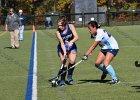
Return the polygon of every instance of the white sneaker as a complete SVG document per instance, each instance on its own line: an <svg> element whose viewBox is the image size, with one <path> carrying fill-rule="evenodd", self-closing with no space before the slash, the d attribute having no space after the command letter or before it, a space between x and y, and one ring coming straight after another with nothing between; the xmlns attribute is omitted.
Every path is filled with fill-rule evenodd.
<svg viewBox="0 0 140 100"><path fill-rule="evenodd" d="M117 80L112 79L109 83L110 84L119 84L120 82L117 78Z"/></svg>

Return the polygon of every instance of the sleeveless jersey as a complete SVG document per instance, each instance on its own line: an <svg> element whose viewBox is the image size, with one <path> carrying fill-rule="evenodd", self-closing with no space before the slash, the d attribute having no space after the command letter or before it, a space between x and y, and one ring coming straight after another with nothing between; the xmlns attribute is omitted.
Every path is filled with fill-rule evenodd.
<svg viewBox="0 0 140 100"><path fill-rule="evenodd" d="M70 29L68 24L66 24L66 33L64 35L63 32L60 30L58 30L61 36L64 43L71 41L73 38L74 37L72 31Z"/></svg>
<svg viewBox="0 0 140 100"><path fill-rule="evenodd" d="M68 24L66 24L66 32L64 35L62 31L58 29L59 32L65 45L67 53L69 51L75 50L76 52L77 50L77 48L75 43L73 43L71 47L68 46L68 42L70 42L74 37L72 31L70 29ZM58 45L58 53L62 51L62 49L60 45L60 42Z"/></svg>

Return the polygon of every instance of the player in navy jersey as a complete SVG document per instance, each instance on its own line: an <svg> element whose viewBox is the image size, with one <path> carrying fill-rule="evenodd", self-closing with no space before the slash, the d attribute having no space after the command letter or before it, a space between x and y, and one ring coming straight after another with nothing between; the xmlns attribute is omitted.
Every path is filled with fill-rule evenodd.
<svg viewBox="0 0 140 100"><path fill-rule="evenodd" d="M89 55L91 55L94 50L97 46L98 44L101 48L101 50L99 52L95 62L95 66L102 71L103 71L103 73L101 77L101 80L104 80L106 77L108 73L111 77L113 79L109 82L112 84L119 83L119 80L117 76L116 75L115 71L111 65L110 64L114 57L115 57L119 50L119 47L117 41L115 39L110 33L103 29L99 28L98 23L95 21L90 21L88 24L88 28L90 33L92 34L90 35L94 35L95 39L92 44L89 48L85 54L82 58L83 60L87 60Z"/></svg>
<svg viewBox="0 0 140 100"><path fill-rule="evenodd" d="M76 55L77 51L77 48L75 43L78 39L78 37L77 33L73 24L69 24L65 16L60 16L57 22L58 26L58 28L56 34L57 37L59 41L58 48L58 54L60 58L61 63L63 63L63 62L66 57L69 58L69 62L68 67L69 68L75 64ZM72 85L73 84L73 80L72 76L73 74L74 68L70 69L68 72L68 77L67 75L68 80L68 84ZM65 81L66 73L65 73L61 75L60 86L64 86L65 85ZM67 66L65 66L61 69L60 73L61 71L61 73L67 70Z"/></svg>

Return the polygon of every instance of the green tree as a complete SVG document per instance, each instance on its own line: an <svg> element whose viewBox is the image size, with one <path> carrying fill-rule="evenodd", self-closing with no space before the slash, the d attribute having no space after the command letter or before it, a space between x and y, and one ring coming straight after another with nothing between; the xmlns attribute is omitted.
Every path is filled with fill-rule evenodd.
<svg viewBox="0 0 140 100"><path fill-rule="evenodd" d="M21 0L19 3L18 1L15 7L16 11L19 11L17 10L21 9L25 12L23 13L30 14L31 14L33 9L33 4L29 1L31 0Z"/></svg>
<svg viewBox="0 0 140 100"><path fill-rule="evenodd" d="M106 5L109 0L97 0L97 5L100 6L106 6Z"/></svg>
<svg viewBox="0 0 140 100"><path fill-rule="evenodd" d="M71 9L72 5L71 1L72 3L72 0L44 0L44 4L46 5L46 8L48 12L64 12L67 13L65 12L69 13Z"/></svg>
<svg viewBox="0 0 140 100"><path fill-rule="evenodd" d="M57 10L63 13L70 13L71 12L72 4L72 0L60 0L58 1Z"/></svg>
<svg viewBox="0 0 140 100"><path fill-rule="evenodd" d="M17 12L19 9L23 9L24 11L24 13L29 14L35 14L33 13L38 14L43 14L51 12L55 12L66 13L70 13L71 11L72 5L72 1L75 1L73 0L14 0L14 6L15 4L14 8Z"/></svg>

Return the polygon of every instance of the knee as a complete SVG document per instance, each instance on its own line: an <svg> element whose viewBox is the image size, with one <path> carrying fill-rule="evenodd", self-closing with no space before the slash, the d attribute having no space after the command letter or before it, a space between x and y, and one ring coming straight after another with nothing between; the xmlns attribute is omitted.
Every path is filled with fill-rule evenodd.
<svg viewBox="0 0 140 100"><path fill-rule="evenodd" d="M96 67L99 67L100 64L101 63L96 61L95 64Z"/></svg>
<svg viewBox="0 0 140 100"><path fill-rule="evenodd" d="M108 62L104 62L104 66L106 67L110 64Z"/></svg>
<svg viewBox="0 0 140 100"><path fill-rule="evenodd" d="M75 64L75 61L71 61L68 63L72 64Z"/></svg>
<svg viewBox="0 0 140 100"><path fill-rule="evenodd" d="M71 56L70 54L69 59L69 63L74 64L75 64L76 55L72 56L74 55Z"/></svg>

